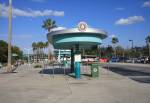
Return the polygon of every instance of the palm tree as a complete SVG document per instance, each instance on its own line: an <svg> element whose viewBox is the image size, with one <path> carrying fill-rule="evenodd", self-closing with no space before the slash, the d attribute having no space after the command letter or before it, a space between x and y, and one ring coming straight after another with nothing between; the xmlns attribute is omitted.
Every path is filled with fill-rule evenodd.
<svg viewBox="0 0 150 103"><path fill-rule="evenodd" d="M117 37L113 37L111 42L113 42L111 43L115 45L114 46L119 42L118 38ZM114 50L115 54L114 52L116 58L116 48L114 47Z"/></svg>
<svg viewBox="0 0 150 103"><path fill-rule="evenodd" d="M43 49L48 48L49 44L48 42L49 41L45 42L45 48ZM47 56L46 55L46 57L47 57Z"/></svg>
<svg viewBox="0 0 150 103"><path fill-rule="evenodd" d="M56 22L54 20L51 19L46 19L45 21L43 21L43 25L42 25L42 28L46 29L46 30L48 30L48 32L51 32L51 29L58 27L56 26ZM50 58L50 49L48 50L49 51L49 53L48 53L48 59ZM50 41L49 41L51 43L52 42L52 39L50 39ZM50 45L50 44L47 44ZM52 38L52 37L51 37ZM49 47L49 46L48 47Z"/></svg>
<svg viewBox="0 0 150 103"><path fill-rule="evenodd" d="M36 52L37 47L36 49L37 45L36 42L34 42L32 43L33 55L33 62L35 60Z"/></svg>
<svg viewBox="0 0 150 103"><path fill-rule="evenodd" d="M149 57L150 55L150 36L148 36L144 39L146 40L146 44L148 45L149 49Z"/></svg>
<svg viewBox="0 0 150 103"><path fill-rule="evenodd" d="M44 42L39 42L40 54L40 58L42 61L43 57L43 53L44 51L43 50L44 46Z"/></svg>
<svg viewBox="0 0 150 103"><path fill-rule="evenodd" d="M54 20L50 19L45 19L47 20L43 21L43 23L42 27L47 30L48 30L49 33L51 30L52 29L56 27L57 27L56 24L56 22Z"/></svg>

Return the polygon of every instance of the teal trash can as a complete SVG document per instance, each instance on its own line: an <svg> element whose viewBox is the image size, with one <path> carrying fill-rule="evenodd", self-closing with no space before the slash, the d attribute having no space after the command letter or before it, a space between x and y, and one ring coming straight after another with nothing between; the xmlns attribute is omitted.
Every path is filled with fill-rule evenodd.
<svg viewBox="0 0 150 103"><path fill-rule="evenodd" d="M65 59L63 62L63 66L67 67L67 61Z"/></svg>
<svg viewBox="0 0 150 103"><path fill-rule="evenodd" d="M95 78L98 77L99 77L99 65L97 64L92 64L91 67L91 77Z"/></svg>

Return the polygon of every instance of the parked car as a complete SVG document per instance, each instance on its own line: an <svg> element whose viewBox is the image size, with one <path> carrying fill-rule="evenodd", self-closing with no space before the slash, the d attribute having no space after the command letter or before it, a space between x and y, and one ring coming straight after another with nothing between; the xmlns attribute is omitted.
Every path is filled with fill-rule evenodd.
<svg viewBox="0 0 150 103"><path fill-rule="evenodd" d="M122 62L131 63L132 61L132 59L130 59L127 57L113 57L109 60L112 62Z"/></svg>
<svg viewBox="0 0 150 103"><path fill-rule="evenodd" d="M140 59L140 63L145 63L145 58L147 57L141 57Z"/></svg>
<svg viewBox="0 0 150 103"><path fill-rule="evenodd" d="M99 61L102 62L107 62L110 61L106 58L100 58Z"/></svg>
<svg viewBox="0 0 150 103"><path fill-rule="evenodd" d="M141 63L141 59L139 58L137 58L135 62L136 63Z"/></svg>
<svg viewBox="0 0 150 103"><path fill-rule="evenodd" d="M119 57L113 57L109 60L112 62L119 62Z"/></svg>

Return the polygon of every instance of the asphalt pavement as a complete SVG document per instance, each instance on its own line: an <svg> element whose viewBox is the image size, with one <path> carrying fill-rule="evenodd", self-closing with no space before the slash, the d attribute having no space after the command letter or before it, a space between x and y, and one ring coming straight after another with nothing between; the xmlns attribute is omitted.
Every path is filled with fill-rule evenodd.
<svg viewBox="0 0 150 103"><path fill-rule="evenodd" d="M76 79L68 75L64 75L62 68L56 68L55 75L53 76L51 72L51 68L47 68L45 72L40 68L35 68L34 69L32 65L25 65L19 66L15 72L11 73L0 73L0 103L150 103L150 84L148 83L138 82L134 80L133 80L127 75L123 75L120 73L112 71L114 69L119 70L118 68L126 67L121 65L111 64L109 69L107 64L103 64L107 67L105 69L101 68L100 69L100 77L98 78L92 78L87 75L81 75L81 79L80 80L76 80ZM90 73L90 66L86 66L83 68L81 68L81 73ZM112 69L113 65L115 68ZM127 70L130 71L130 68Z"/></svg>
<svg viewBox="0 0 150 103"><path fill-rule="evenodd" d="M110 71L111 71L124 76L129 77L129 78L138 82L145 83L150 83L150 64L139 64L133 63L135 64L129 63L110 63L109 66Z"/></svg>

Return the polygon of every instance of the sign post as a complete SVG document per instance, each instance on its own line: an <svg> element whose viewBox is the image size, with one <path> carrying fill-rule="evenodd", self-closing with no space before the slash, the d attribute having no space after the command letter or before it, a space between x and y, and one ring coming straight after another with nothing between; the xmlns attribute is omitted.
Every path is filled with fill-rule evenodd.
<svg viewBox="0 0 150 103"><path fill-rule="evenodd" d="M81 56L80 54L77 54L74 56L75 60L75 75L76 79L80 79L80 68Z"/></svg>

